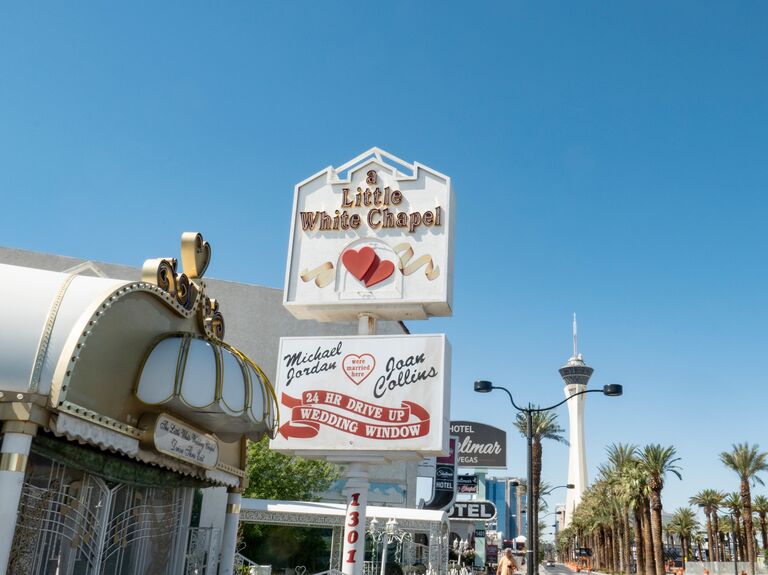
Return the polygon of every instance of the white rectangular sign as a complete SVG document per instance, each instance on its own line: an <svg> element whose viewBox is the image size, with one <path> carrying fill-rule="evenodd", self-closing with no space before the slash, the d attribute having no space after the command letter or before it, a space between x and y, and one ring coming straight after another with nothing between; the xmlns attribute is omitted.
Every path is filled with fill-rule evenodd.
<svg viewBox="0 0 768 575"><path fill-rule="evenodd" d="M217 442L213 437L197 430L182 422L166 414L159 414L156 420L153 436L155 448L160 452L183 461L209 469L214 468L218 462L219 455Z"/></svg>
<svg viewBox="0 0 768 575"><path fill-rule="evenodd" d="M425 477L434 479L436 470L436 457L428 457L421 460L418 465L417 470L417 477Z"/></svg>
<svg viewBox="0 0 768 575"><path fill-rule="evenodd" d="M452 192L449 178L419 163L409 164L375 147L339 168L328 167L296 186L283 305L297 318L324 321L354 320L360 312L374 313L381 319L399 320L451 315L452 285Z"/></svg>
<svg viewBox="0 0 768 575"><path fill-rule="evenodd" d="M352 451L377 452L391 459L444 454L448 448L449 414L450 350L444 335L395 335L391 336L361 336L281 338L276 381L280 420L279 432L270 445L272 449L284 452L326 452L330 455Z"/></svg>

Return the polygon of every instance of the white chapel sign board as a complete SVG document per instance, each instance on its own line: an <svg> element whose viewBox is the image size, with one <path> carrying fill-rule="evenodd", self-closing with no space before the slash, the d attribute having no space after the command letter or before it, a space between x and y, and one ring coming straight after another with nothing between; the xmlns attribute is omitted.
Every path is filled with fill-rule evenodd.
<svg viewBox="0 0 768 575"><path fill-rule="evenodd" d="M376 148L337 168L329 167L296 185L283 304L296 318L324 321L355 320L360 312L372 313L382 319L399 320L451 315L453 246L452 239L453 204L450 178L418 163L409 164Z"/></svg>
<svg viewBox="0 0 768 575"><path fill-rule="evenodd" d="M353 451L379 454L391 460L443 454L448 449L449 415L450 349L444 335L396 335L390 336L281 337L276 382L280 421L279 433L270 443L271 449L287 453L340 455Z"/></svg>

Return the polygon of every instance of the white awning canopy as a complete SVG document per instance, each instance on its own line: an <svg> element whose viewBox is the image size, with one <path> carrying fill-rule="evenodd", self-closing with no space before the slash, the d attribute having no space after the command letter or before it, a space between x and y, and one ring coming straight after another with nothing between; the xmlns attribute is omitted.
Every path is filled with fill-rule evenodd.
<svg viewBox="0 0 768 575"><path fill-rule="evenodd" d="M0 333L0 391L7 392L49 394L54 378L54 372L70 334L87 328L89 317L111 293L129 283L124 281L59 273L31 268L0 264L0 311L5 327Z"/></svg>
<svg viewBox="0 0 768 575"><path fill-rule="evenodd" d="M180 295L150 282L115 280L0 264L0 313L6 327L0 333L0 401L23 401L46 407L52 413L63 412L136 440L143 434L137 423L144 412L170 411L216 435L224 442L234 442L244 435L254 439L274 429L276 409L272 388L263 372L243 354L200 329L200 317L211 302L190 287L186 290L197 299L179 300ZM122 443L109 448L123 452Z"/></svg>

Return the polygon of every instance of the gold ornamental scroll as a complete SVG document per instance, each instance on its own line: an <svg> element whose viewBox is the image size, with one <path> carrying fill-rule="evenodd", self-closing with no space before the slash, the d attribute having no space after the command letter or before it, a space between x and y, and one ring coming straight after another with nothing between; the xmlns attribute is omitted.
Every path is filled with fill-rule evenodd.
<svg viewBox="0 0 768 575"><path fill-rule="evenodd" d="M404 276L410 275L426 265L425 274L428 280L432 281L440 275L440 271L439 267L435 265L430 255L423 255L411 261L415 255L413 249L409 243L405 242L397 245L393 248L399 259L398 267Z"/></svg>
<svg viewBox="0 0 768 575"><path fill-rule="evenodd" d="M314 280L317 287L324 288L335 280L334 265L330 262L326 262L310 270L306 269L300 273L300 277L304 282L308 282Z"/></svg>
<svg viewBox="0 0 768 575"><path fill-rule="evenodd" d="M194 232L183 232L181 240L181 254L183 269L185 273L189 278L194 279L202 278L207 269L211 259L211 247L209 243L205 241L200 233Z"/></svg>

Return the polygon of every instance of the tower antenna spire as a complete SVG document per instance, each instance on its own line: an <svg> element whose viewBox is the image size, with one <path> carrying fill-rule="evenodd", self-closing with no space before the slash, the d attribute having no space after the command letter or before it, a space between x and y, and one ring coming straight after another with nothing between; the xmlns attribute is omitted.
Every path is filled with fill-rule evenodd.
<svg viewBox="0 0 768 575"><path fill-rule="evenodd" d="M573 316L573 325L572 329L573 333L573 356L575 359L578 358L577 343L577 325L576 314L574 311Z"/></svg>

